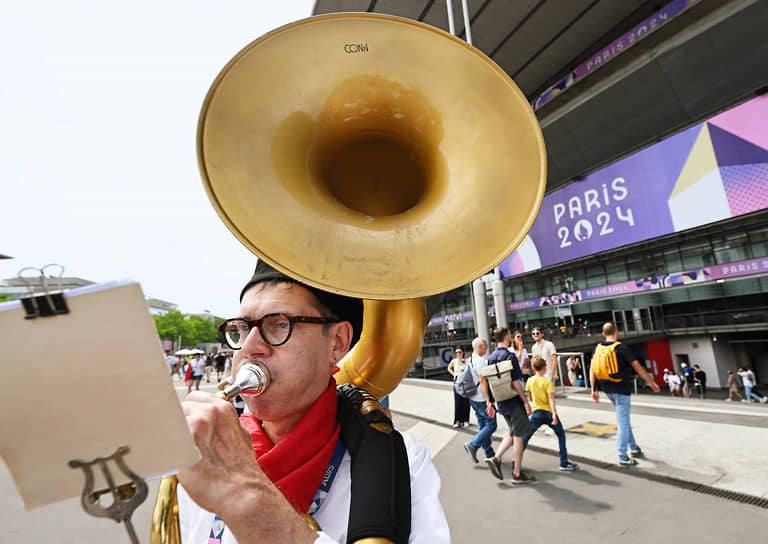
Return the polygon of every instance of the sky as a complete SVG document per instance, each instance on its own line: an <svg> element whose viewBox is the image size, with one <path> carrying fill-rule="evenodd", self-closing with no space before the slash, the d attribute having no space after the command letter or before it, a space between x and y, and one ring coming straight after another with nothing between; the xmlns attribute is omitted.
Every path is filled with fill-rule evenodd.
<svg viewBox="0 0 768 544"><path fill-rule="evenodd" d="M311 15L314 0L251 0L247 1L141 0L123 3L77 0L13 3L3 8L0 27L0 253L14 258L0 261L0 279L15 277L20 269L56 263L64 267L64 274L97 282L132 278L140 283L145 295L175 303L184 314L209 312L222 317L237 315L239 291L250 275L257 259L224 227L208 200L198 171L195 143L197 121L203 99L218 72L243 46L276 27Z"/></svg>

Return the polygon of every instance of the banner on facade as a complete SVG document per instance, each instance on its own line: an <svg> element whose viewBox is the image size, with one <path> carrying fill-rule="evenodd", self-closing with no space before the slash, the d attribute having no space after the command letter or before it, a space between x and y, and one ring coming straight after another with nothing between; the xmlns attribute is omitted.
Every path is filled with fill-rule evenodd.
<svg viewBox="0 0 768 544"><path fill-rule="evenodd" d="M768 121L768 95L763 95L718 115L550 194L545 196L538 217L523 244L499 266L502 277L508 277L646 240L768 208L768 132L764 129Z"/></svg>

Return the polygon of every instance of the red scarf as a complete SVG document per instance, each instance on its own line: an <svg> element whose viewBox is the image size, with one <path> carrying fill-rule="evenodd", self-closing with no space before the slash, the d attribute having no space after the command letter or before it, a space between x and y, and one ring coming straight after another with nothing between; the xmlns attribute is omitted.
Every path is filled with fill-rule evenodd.
<svg viewBox="0 0 768 544"><path fill-rule="evenodd" d="M330 462L340 434L340 427L337 421L337 399L335 381L331 380L327 388L318 398L290 433L275 446L263 431L260 420L249 414L241 414L240 422L250 434L259 465L271 480L298 511L306 513Z"/></svg>

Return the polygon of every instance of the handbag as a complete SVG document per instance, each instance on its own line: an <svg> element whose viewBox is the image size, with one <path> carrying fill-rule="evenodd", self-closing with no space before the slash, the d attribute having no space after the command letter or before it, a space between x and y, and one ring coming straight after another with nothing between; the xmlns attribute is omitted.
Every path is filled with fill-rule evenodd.
<svg viewBox="0 0 768 544"><path fill-rule="evenodd" d="M494 398L497 402L511 399L517 397L518 393L512 386L513 382L512 378L513 360L505 360L497 363L489 364L481 369L481 374L486 378Z"/></svg>

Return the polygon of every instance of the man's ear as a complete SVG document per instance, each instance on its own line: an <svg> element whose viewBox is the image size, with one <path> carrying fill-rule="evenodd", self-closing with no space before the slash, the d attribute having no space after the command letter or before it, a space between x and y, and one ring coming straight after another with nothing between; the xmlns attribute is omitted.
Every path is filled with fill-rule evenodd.
<svg viewBox="0 0 768 544"><path fill-rule="evenodd" d="M333 359L336 362L340 361L349 351L353 333L353 326L347 321L343 321L333 325L331 329L332 338L332 342L331 346Z"/></svg>

